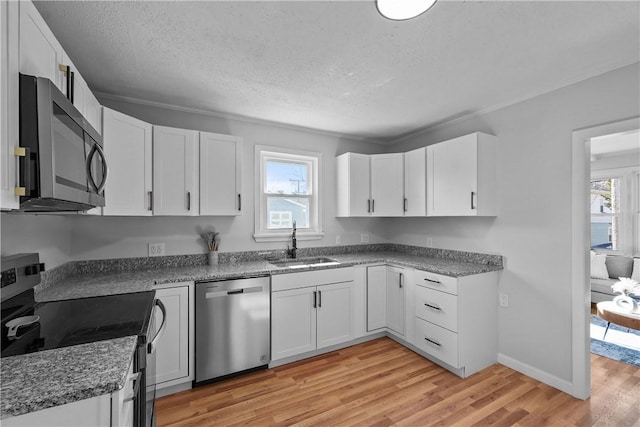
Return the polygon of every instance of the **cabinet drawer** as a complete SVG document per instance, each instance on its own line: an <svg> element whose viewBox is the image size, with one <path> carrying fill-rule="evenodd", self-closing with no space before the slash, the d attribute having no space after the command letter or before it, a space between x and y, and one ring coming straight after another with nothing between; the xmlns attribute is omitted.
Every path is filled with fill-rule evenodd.
<svg viewBox="0 0 640 427"><path fill-rule="evenodd" d="M457 278L419 270L415 270L415 282L420 285L452 294L457 295L458 291L458 282Z"/></svg>
<svg viewBox="0 0 640 427"><path fill-rule="evenodd" d="M415 315L420 318L455 332L458 332L458 300L457 296L429 288L420 285L415 287Z"/></svg>
<svg viewBox="0 0 640 427"><path fill-rule="evenodd" d="M416 317L415 320L414 345L423 351L458 369L458 336L456 333Z"/></svg>

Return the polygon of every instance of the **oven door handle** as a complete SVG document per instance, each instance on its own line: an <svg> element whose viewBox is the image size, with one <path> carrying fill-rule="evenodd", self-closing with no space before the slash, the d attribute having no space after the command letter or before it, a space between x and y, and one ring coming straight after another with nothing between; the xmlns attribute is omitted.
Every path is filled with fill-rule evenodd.
<svg viewBox="0 0 640 427"><path fill-rule="evenodd" d="M152 340L148 345L148 353L150 354L154 352L157 345L157 342L163 333L165 328L166 322L166 309L164 305L161 300L157 299L155 301L155 306L159 307L162 313L162 321L160 327Z"/></svg>

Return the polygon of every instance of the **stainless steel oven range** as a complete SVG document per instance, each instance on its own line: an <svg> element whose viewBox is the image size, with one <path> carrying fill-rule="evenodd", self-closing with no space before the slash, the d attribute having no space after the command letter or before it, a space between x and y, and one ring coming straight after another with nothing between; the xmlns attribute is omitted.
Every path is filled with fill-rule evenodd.
<svg viewBox="0 0 640 427"><path fill-rule="evenodd" d="M2 336L1 357L12 356L134 335L138 335L138 343L134 359L134 372L139 373L134 398L134 426L145 427L155 426L154 410L155 390L155 349L157 340L164 328L167 313L161 302L155 298L155 291L45 302L35 302L33 286L40 284L40 273L44 267L39 261L38 253L1 257L1 310ZM155 325L153 309L160 309L163 315L161 325Z"/></svg>

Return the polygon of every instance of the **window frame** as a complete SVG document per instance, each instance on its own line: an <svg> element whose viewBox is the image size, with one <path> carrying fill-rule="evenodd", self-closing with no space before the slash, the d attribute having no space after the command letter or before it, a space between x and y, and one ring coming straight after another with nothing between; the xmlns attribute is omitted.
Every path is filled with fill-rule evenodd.
<svg viewBox="0 0 640 427"><path fill-rule="evenodd" d="M601 215L604 216L617 216L619 222L618 227L618 234L619 242L618 249L591 249L596 252L617 255L629 255L636 256L640 254L640 167L626 167L622 168L615 168L592 171L590 181L608 179L620 179L620 189L619 212L615 215ZM590 219L593 215L594 214L590 214Z"/></svg>
<svg viewBox="0 0 640 427"><path fill-rule="evenodd" d="M321 179L322 157L321 153L268 146L256 145L255 150L255 195L254 238L255 242L270 242L289 241L291 237L291 229L268 229L267 212L268 198L274 194L265 193L266 167L266 162L272 160L293 163L305 162L310 164L311 195L288 195L284 196L308 198L310 207L309 217L310 227L297 229L296 238L301 241L308 240L320 240L324 235L322 228L322 196Z"/></svg>

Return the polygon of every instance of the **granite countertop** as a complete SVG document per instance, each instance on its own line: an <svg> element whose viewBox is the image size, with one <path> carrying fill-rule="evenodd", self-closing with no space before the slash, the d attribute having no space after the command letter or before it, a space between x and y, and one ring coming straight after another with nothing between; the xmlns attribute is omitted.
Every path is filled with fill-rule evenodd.
<svg viewBox="0 0 640 427"><path fill-rule="evenodd" d="M136 335L122 338L95 342L22 355L3 358L0 369L2 380L0 392L0 418L3 419L98 396L111 393L123 387L137 342Z"/></svg>
<svg viewBox="0 0 640 427"><path fill-rule="evenodd" d="M455 277L460 277L503 269L501 259L499 263L487 262L487 255L462 252L456 253L456 257L441 256L444 250L432 250L429 255L408 251L383 250L379 251L348 251L338 254L317 254L335 260L340 264L290 269L274 265L265 260L243 260L240 255L216 266L196 264L190 265L178 265L184 260L179 257L164 260L153 268L144 264L144 258L127 261L126 268L114 271L109 269L113 260L90 261L67 270L61 269L61 277L52 284L36 288L36 301L50 301L146 291L152 290L158 286L172 283L209 280L219 280L290 273L377 263L388 263ZM122 388L135 347L137 337L127 337L6 358L2 358L1 418L19 415L112 392Z"/></svg>
<svg viewBox="0 0 640 427"><path fill-rule="evenodd" d="M478 263L472 259L466 260L424 257L424 256L393 252L363 252L357 253L328 255L327 257L339 262L339 265L308 267L292 269L273 265L266 260L223 263L216 266L201 265L99 273L89 273L75 275L36 293L36 300L41 301L49 301L145 291L152 290L158 285L181 282L209 280L219 280L276 274L281 274L375 263L391 263L449 276L458 277L500 270L502 266Z"/></svg>

